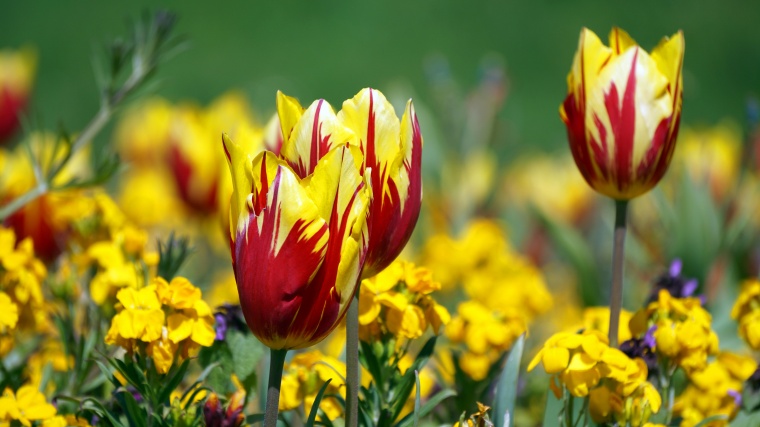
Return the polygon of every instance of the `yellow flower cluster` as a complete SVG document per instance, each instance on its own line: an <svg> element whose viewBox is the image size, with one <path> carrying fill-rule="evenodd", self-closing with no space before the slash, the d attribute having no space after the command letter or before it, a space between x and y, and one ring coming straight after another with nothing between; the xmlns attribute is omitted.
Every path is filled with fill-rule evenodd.
<svg viewBox="0 0 760 427"><path fill-rule="evenodd" d="M13 341L12 332L17 329L32 330L39 332L47 332L50 328L50 324L47 320L47 305L42 294L42 283L47 275L47 270L42 262L35 257L32 239L27 238L17 244L15 234L12 230L0 226L0 355L5 355L9 351Z"/></svg>
<svg viewBox="0 0 760 427"><path fill-rule="evenodd" d="M492 427L494 424L490 419L487 412L492 408L477 401L478 411L465 420L464 425L468 427ZM454 427L464 427L458 420L454 425Z"/></svg>
<svg viewBox="0 0 760 427"><path fill-rule="evenodd" d="M15 392L7 387L0 398L0 425L10 425L13 420L27 427L31 427L33 422L43 420L47 420L55 417L57 411L55 407L47 402L44 395L32 385L24 385Z"/></svg>
<svg viewBox="0 0 760 427"><path fill-rule="evenodd" d="M538 156L528 157L516 160L513 165L504 176L502 198L503 206L518 206L524 209L536 208L544 215L550 218L567 223L575 223L590 209L594 198L594 193L583 178L575 164L571 155L568 153L561 157Z"/></svg>
<svg viewBox="0 0 760 427"><path fill-rule="evenodd" d="M179 219L195 216L202 218L217 214L226 231L227 208L232 190L232 184L221 142L222 129L236 140L251 144L250 153L258 151L263 143L263 129L258 125L244 96L236 91L221 96L205 108L188 103L174 105L162 99L152 99L127 112L115 131L115 143L122 157L131 163L132 168L122 181L119 200L129 218L144 227L169 226L176 229ZM197 232L197 227L190 227L182 233ZM219 228L213 227L215 234L219 235Z"/></svg>
<svg viewBox="0 0 760 427"><path fill-rule="evenodd" d="M581 327L575 327L571 330L578 330L582 328L588 330L594 330L599 332L605 336L609 335L610 308L606 306L600 306L598 307L588 307L583 310L582 317L582 323ZM629 325L633 313L626 310L622 309L620 313L620 317L618 333L618 339L620 343L630 340L632 336Z"/></svg>
<svg viewBox="0 0 760 427"><path fill-rule="evenodd" d="M421 337L429 325L437 335L441 327L449 322L450 314L446 308L436 303L430 293L440 289L440 284L433 280L431 271L408 262L397 260L377 275L362 282L359 298L359 335L362 340L368 342L381 339L388 334L398 338L415 339Z"/></svg>
<svg viewBox="0 0 760 427"><path fill-rule="evenodd" d="M117 306L118 312L114 317L105 339L106 343L120 346L130 352L139 351L151 357L158 373L166 373L173 364L175 353L182 360L195 354L201 346L207 347L213 344L215 336L213 315L207 303L203 301L201 291L185 278L176 277L169 284L161 278L155 278L151 284L140 289L129 287L120 290L117 295Z"/></svg>
<svg viewBox="0 0 760 427"><path fill-rule="evenodd" d="M551 336L529 364L528 371L533 370L540 362L551 377L550 387L558 399L562 396L562 387L566 388L571 395L578 397L589 396L589 410L596 423L614 418L639 426L646 422L650 415L659 411L661 404L661 399L657 391L647 380L648 371L645 362L639 358L631 359L618 349L609 347L607 337L597 331L587 330L579 334L562 332Z"/></svg>
<svg viewBox="0 0 760 427"><path fill-rule="evenodd" d="M638 311L630 321L631 330L635 336L643 336L652 326L656 326L653 335L656 342L656 352L681 367L688 373L703 369L706 365L708 355L718 354L718 336L711 328L711 315L702 307L700 298L673 298L667 290L661 290L658 295L658 300L652 302L645 308Z"/></svg>
<svg viewBox="0 0 760 427"><path fill-rule="evenodd" d="M492 310L503 310L511 308L519 310L528 322L536 316L549 310L552 306L552 298L546 287L542 274L529 260L514 251L507 242L500 226L493 221L482 219L473 222L466 228L461 239L455 240L447 235L441 234L431 237L424 247L422 264L434 270L443 291L453 291L458 284L462 285L467 295Z"/></svg>
<svg viewBox="0 0 760 427"><path fill-rule="evenodd" d="M526 331L526 324L524 318L518 310L509 308L499 311L492 310L477 301L471 300L459 304L456 315L446 328L446 335L452 343L457 344L465 343L466 348L461 354L458 361L460 368L472 378L477 381L484 379L490 368L512 345L519 336Z"/></svg>
<svg viewBox="0 0 760 427"><path fill-rule="evenodd" d="M112 301L119 289L130 287L137 288L145 285L146 269L155 265L158 261L158 253L147 251L148 233L134 226L125 216L113 200L102 191L96 191L91 195L83 195L60 209L56 216L58 222L67 224L71 234L70 244L73 255L73 263L83 271L94 268L95 273L89 285L90 296L97 304L105 306Z"/></svg>
<svg viewBox="0 0 760 427"><path fill-rule="evenodd" d="M326 355L317 350L296 354L289 363L285 364L282 380L279 404L279 411L295 410L302 407L308 413L313 404L318 392L327 380L331 381L320 404L320 408L330 420L334 420L343 414L343 407L337 399L329 395L345 397L346 391L344 381L346 370L345 364L337 359Z"/></svg>
<svg viewBox="0 0 760 427"><path fill-rule="evenodd" d="M703 369L689 375L690 382L684 391L677 397L673 409L675 414L683 418L680 427L692 427L698 425L706 418L717 415L726 415L729 420L718 420L708 424L712 427L727 426L729 421L735 417L740 408L740 398L744 383L755 371L757 364L752 358L722 351L718 356L716 360L710 363Z"/></svg>
<svg viewBox="0 0 760 427"><path fill-rule="evenodd" d="M751 348L755 350L760 350L760 282L756 279L751 279L743 282L740 293L732 309L731 315L739 324L739 334L742 339L746 341Z"/></svg>

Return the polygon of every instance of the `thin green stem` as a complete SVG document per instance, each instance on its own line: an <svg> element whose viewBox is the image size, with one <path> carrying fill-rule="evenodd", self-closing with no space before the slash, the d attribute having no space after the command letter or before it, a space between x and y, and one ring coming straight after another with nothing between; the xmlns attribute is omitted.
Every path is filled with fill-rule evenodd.
<svg viewBox="0 0 760 427"><path fill-rule="evenodd" d="M357 287L356 293L347 311L346 324L346 379L347 390L346 395L346 427L357 427L358 423L358 399L360 375L359 364L359 340L358 336L359 324L358 322L359 290L360 283Z"/></svg>
<svg viewBox="0 0 760 427"><path fill-rule="evenodd" d="M33 188L0 208L0 222L2 222L27 204L33 201L44 194L48 188L47 184L44 182L38 182L38 184Z"/></svg>
<svg viewBox="0 0 760 427"><path fill-rule="evenodd" d="M565 412L565 425L568 427L573 427L574 425L573 421L574 403L574 397L568 393L567 398L565 403L566 407Z"/></svg>
<svg viewBox="0 0 760 427"><path fill-rule="evenodd" d="M626 223L628 200L615 200L616 213L615 220L613 252L612 283L610 298L610 310L609 333L610 346L614 348L618 347L618 336L620 317L623 299L623 282L624 260L624 248L626 229Z"/></svg>
<svg viewBox="0 0 760 427"><path fill-rule="evenodd" d="M284 364L287 350L282 349L280 350L270 349L270 358L269 379L265 412L264 427L276 427L278 415L280 390Z"/></svg>

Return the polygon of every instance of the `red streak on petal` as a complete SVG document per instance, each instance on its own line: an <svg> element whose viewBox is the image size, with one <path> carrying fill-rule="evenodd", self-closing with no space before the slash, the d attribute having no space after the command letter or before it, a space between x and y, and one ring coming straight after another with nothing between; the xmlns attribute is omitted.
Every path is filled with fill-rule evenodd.
<svg viewBox="0 0 760 427"><path fill-rule="evenodd" d="M194 193L190 183L193 173L193 166L187 159L175 140L171 145L169 152L169 164L172 170L175 185L180 197L186 205L196 212L203 215L211 214L216 210L217 204L217 200L218 180L206 186L207 190L205 194Z"/></svg>
<svg viewBox="0 0 760 427"><path fill-rule="evenodd" d="M0 143L8 139L15 132L18 127L20 114L26 106L27 99L27 95L18 94L7 88L0 88Z"/></svg>
<svg viewBox="0 0 760 427"><path fill-rule="evenodd" d="M605 104L615 142L614 165L614 177L619 191L624 192L630 185L633 178L632 173L632 162L635 139L636 106L635 102L636 78L636 67L639 49L636 49L623 96L621 104L616 85L612 83L609 93L605 94Z"/></svg>

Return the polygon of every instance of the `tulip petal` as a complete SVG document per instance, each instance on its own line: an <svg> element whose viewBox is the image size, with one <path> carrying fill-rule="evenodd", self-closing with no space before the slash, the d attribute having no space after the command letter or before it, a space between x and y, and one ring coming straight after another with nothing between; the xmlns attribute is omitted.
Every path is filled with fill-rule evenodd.
<svg viewBox="0 0 760 427"><path fill-rule="evenodd" d="M289 136L284 138L281 151L281 155L290 165L300 178L304 178L313 173L318 161L333 148L352 140L352 132L340 124L330 104L321 99L313 102L303 113L295 124ZM284 136L292 118L287 115L293 113L285 112L280 115ZM285 118L282 114L286 114Z"/></svg>
<svg viewBox="0 0 760 427"><path fill-rule="evenodd" d="M422 139L412 102L408 101L403 119L399 122L391 105L380 92L372 89L363 89L353 99L345 101L338 119L354 130L365 155L365 165L373 194L368 222L369 248L368 260L363 273L363 277L371 277L383 270L396 258L408 241L418 218L422 194L420 169L421 165Z"/></svg>
<svg viewBox="0 0 760 427"><path fill-rule="evenodd" d="M242 305L248 323L252 330L264 343L273 348L279 348L302 305L302 292L322 263L328 238L328 228L326 222L320 217L316 206L303 189L294 173L286 166L277 164L277 170L270 187L266 193L266 206L259 211L252 210L245 227L239 228L235 243L235 273ZM254 160L253 169L266 172L268 168L265 164L271 154L265 154Z"/></svg>
<svg viewBox="0 0 760 427"><path fill-rule="evenodd" d="M298 100L288 96L279 91L277 93L277 117L279 118L278 123L281 129L281 134L285 140L289 139L294 128L304 114L304 110Z"/></svg>

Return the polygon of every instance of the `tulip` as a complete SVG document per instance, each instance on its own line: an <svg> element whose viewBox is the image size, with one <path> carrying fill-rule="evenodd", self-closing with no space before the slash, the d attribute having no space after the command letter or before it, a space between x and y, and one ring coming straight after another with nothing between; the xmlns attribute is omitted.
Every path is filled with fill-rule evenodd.
<svg viewBox="0 0 760 427"><path fill-rule="evenodd" d="M584 28L581 32L578 51L567 79L569 94L560 108L560 115L567 128L569 143L575 161L584 178L593 189L615 200L616 211L611 279L609 340L612 347L618 346L618 328L622 303L624 245L628 201L652 189L664 175L672 157L678 131L682 106L682 68L685 45L683 35L680 31L670 38L664 38L649 54L640 48L630 36L621 29L613 28L610 35L610 47L605 46L593 32Z"/></svg>
<svg viewBox="0 0 760 427"><path fill-rule="evenodd" d="M265 426L274 427L276 422L282 372L286 350L311 346L325 338L339 323L353 299L367 252L366 218L370 195L360 167L364 158L358 148L347 143L351 133L342 131L329 104L319 99L305 111L295 102L277 102L282 128L284 161L266 150L253 159L238 145L224 136L224 146L232 175L233 191L230 203L230 243L234 270L244 316L249 327L257 338L272 349L265 419Z"/></svg>
<svg viewBox="0 0 760 427"><path fill-rule="evenodd" d="M364 155L364 167L373 192L369 210L368 224L369 248L362 276L366 278L372 277L390 265L400 253L408 241L416 224L420 210L422 195L421 174L422 138L416 114L411 99L407 103L403 118L399 121L392 106L379 91L365 87L353 98L344 102L337 118L347 127L353 130Z"/></svg>
<svg viewBox="0 0 760 427"><path fill-rule="evenodd" d="M17 52L6 50L0 50L0 143L8 139L18 127L20 115L26 106L36 65L36 54L28 48Z"/></svg>
<svg viewBox="0 0 760 427"><path fill-rule="evenodd" d="M621 29L613 28L610 37L610 47L605 46L593 32L584 28L581 33L578 50L568 77L568 95L560 109L560 115L567 128L570 147L576 163L588 184L597 191L616 200L628 200L646 192L655 186L665 173L673 153L680 121L682 102L682 67L684 51L684 37L680 31L670 38L665 38L649 54L638 46L630 36Z"/></svg>
<svg viewBox="0 0 760 427"><path fill-rule="evenodd" d="M364 180L357 165L361 163L361 152L342 145L326 153L303 179L283 161L269 152L263 152L252 160L240 147L225 136L224 143L233 178L233 193L231 203L231 248L233 263L242 309L247 323L257 338L272 349L293 349L309 347L322 340L337 326L354 294L366 253L366 213L369 197Z"/></svg>

